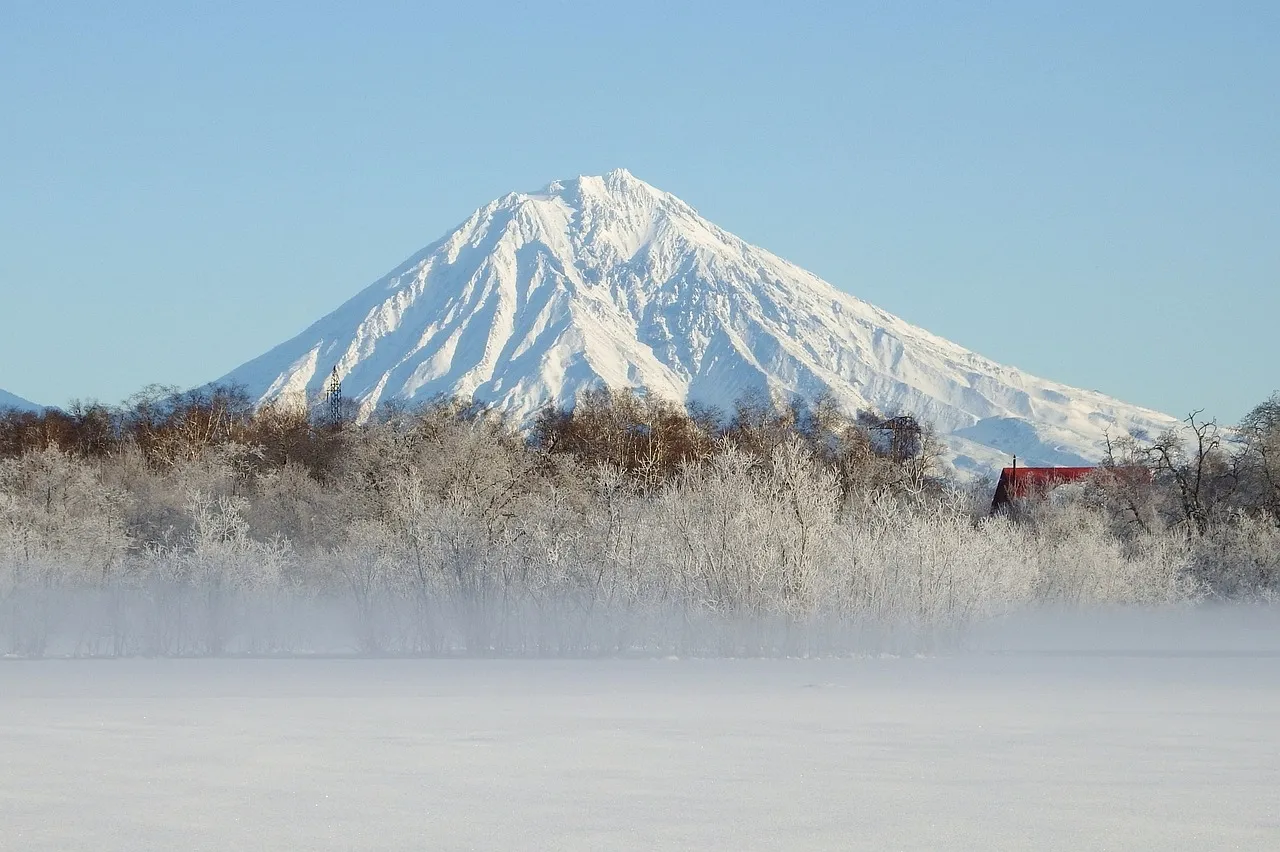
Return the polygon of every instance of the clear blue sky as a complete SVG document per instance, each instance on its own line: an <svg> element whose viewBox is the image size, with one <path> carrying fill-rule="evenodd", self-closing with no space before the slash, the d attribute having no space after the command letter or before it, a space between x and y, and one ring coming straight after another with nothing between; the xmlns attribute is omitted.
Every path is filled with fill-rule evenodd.
<svg viewBox="0 0 1280 852"><path fill-rule="evenodd" d="M1280 385L1280 3L1087 2L571 3L68 2L6 0L0 10L0 387L49 405L77 397L117 401L151 381L187 386L213 379L295 333L499 194L620 166L685 199L718 224L927 329L1010 365L1180 415L1195 407L1232 421Z"/></svg>

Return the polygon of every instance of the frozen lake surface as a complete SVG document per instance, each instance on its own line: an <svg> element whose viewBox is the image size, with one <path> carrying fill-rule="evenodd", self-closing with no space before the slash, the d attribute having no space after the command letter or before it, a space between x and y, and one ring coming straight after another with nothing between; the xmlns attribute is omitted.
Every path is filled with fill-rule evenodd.
<svg viewBox="0 0 1280 852"><path fill-rule="evenodd" d="M1280 659L1272 653L1030 653L849 660L704 661L154 660L0 662L0 848L18 850L385 850L1222 849L1280 849Z"/></svg>

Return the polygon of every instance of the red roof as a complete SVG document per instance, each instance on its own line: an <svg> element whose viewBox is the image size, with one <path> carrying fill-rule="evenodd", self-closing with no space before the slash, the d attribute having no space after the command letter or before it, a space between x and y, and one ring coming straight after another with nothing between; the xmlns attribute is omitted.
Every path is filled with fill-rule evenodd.
<svg viewBox="0 0 1280 852"><path fill-rule="evenodd" d="M993 509L1017 499L1045 492L1060 484L1076 481L1087 477L1098 468L1092 467L1020 467L1006 467L1002 471L993 500Z"/></svg>

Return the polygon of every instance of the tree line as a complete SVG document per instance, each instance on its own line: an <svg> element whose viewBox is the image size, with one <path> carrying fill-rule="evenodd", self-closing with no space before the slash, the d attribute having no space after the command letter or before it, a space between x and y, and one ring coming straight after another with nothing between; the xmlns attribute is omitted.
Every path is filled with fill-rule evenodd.
<svg viewBox="0 0 1280 852"><path fill-rule="evenodd" d="M383 407L363 423L337 410L254 404L236 387L191 391L150 388L118 406L75 404L64 410L0 413L0 652L15 654L192 655L293 653L582 655L587 654L807 654L910 647L954 641L976 622L1030 606L1185 603L1208 598L1273 598L1280 589L1280 395L1271 397L1230 430L1192 414L1182 428L1144 442L1127 436L1110 442L1099 474L993 516L989 511L992 482L958 483L943 475L941 442L912 416L847 415L829 400L781 404L761 396L743 398L731 413L677 405L640 392L590 390L570 409L547 408L527 431L485 407L453 399Z"/></svg>

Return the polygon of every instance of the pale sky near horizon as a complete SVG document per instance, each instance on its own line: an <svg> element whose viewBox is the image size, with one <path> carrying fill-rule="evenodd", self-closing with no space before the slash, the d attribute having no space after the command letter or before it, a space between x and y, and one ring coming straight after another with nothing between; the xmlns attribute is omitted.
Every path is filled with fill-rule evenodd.
<svg viewBox="0 0 1280 852"><path fill-rule="evenodd" d="M565 3L39 2L11 0L0 5L0 387L47 405L92 398L115 403L150 382L189 386L213 380L295 334L498 195L620 166L687 201L715 223L934 333L1026 371L1181 416L1195 407L1232 422L1280 385L1280 3L1115 2Z"/></svg>

